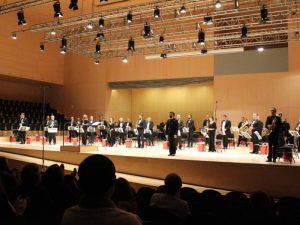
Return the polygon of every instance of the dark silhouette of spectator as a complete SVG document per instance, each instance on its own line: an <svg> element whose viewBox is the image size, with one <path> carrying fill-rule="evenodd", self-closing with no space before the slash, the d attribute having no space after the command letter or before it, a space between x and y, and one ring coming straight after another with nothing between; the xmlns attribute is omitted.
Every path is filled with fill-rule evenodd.
<svg viewBox="0 0 300 225"><path fill-rule="evenodd" d="M197 204L199 200L199 194L195 189L188 187L183 187L181 190L180 194L180 198L188 203L191 213L196 213L197 208Z"/></svg>
<svg viewBox="0 0 300 225"><path fill-rule="evenodd" d="M135 193L133 188L132 188L127 180L123 178L118 178L117 180L116 178L114 192L112 198L112 199L117 206L122 209L129 212L137 214L137 203Z"/></svg>
<svg viewBox="0 0 300 225"><path fill-rule="evenodd" d="M81 192L80 204L67 209L63 217L62 225L77 225L96 224L123 225L141 225L140 219L135 215L118 208L116 206L111 199L114 187L115 179L115 167L112 161L103 155L91 155L82 162L79 167L79 185Z"/></svg>
<svg viewBox="0 0 300 225"><path fill-rule="evenodd" d="M150 203L151 198L155 192L156 191L152 188L148 187L141 187L137 192L136 196L138 209L138 214L143 221L145 220L149 220L149 215L147 214Z"/></svg>
<svg viewBox="0 0 300 225"><path fill-rule="evenodd" d="M299 225L300 223L300 199L295 197L282 197L284 198L280 198L276 204L276 215L278 215L278 224L281 225Z"/></svg>
<svg viewBox="0 0 300 225"><path fill-rule="evenodd" d="M80 192L79 188L77 184L77 181L72 174L70 175L65 175L64 178L64 186L68 196L66 205L68 208L70 207L78 204L80 196Z"/></svg>
<svg viewBox="0 0 300 225"><path fill-rule="evenodd" d="M165 188L166 190L165 185L161 185L157 187L156 192L157 193L165 193L166 192Z"/></svg>
<svg viewBox="0 0 300 225"><path fill-rule="evenodd" d="M189 215L190 215L190 210L187 202L185 201L180 199L180 192L182 184L181 178L176 174L172 173L168 175L167 175L164 181L165 183L165 189L166 193L155 193L152 197L150 202L150 206L155 207L162 209L163 209L169 212L180 219L183 220Z"/></svg>

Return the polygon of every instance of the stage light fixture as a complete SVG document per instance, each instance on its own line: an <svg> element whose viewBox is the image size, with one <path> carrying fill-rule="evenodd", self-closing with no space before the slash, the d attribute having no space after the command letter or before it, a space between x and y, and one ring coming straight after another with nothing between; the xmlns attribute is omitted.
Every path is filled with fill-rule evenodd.
<svg viewBox="0 0 300 225"><path fill-rule="evenodd" d="M127 23L130 24L133 22L133 16L131 11L129 11L127 15Z"/></svg>
<svg viewBox="0 0 300 225"><path fill-rule="evenodd" d="M63 54L65 54L67 51L67 40L64 36L61 41L60 53Z"/></svg>
<svg viewBox="0 0 300 225"><path fill-rule="evenodd" d="M213 23L212 15L211 17L208 13L206 16L204 16L203 24L208 25L214 24Z"/></svg>
<svg viewBox="0 0 300 225"><path fill-rule="evenodd" d="M165 53L161 53L160 56L160 58L165 59L167 58L167 54Z"/></svg>
<svg viewBox="0 0 300 225"><path fill-rule="evenodd" d="M78 0L71 0L69 5L69 9L76 10L78 10Z"/></svg>
<svg viewBox="0 0 300 225"><path fill-rule="evenodd" d="M92 22L90 21L89 21L86 26L87 29L92 30L94 26Z"/></svg>
<svg viewBox="0 0 300 225"><path fill-rule="evenodd" d="M99 59L95 59L94 62L94 64L99 65L100 64L100 60Z"/></svg>
<svg viewBox="0 0 300 225"><path fill-rule="evenodd" d="M99 43L97 43L95 47L95 53L98 54L100 53L101 49L101 47Z"/></svg>
<svg viewBox="0 0 300 225"><path fill-rule="evenodd" d="M241 34L242 32L241 38L247 38L248 30L248 29L245 24L244 24L242 28L241 29Z"/></svg>
<svg viewBox="0 0 300 225"><path fill-rule="evenodd" d="M239 0L234 0L234 7L235 9L239 9L240 3L239 5Z"/></svg>
<svg viewBox="0 0 300 225"><path fill-rule="evenodd" d="M125 56L122 58L122 62L126 64L127 62L128 64L128 60L127 56Z"/></svg>
<svg viewBox="0 0 300 225"><path fill-rule="evenodd" d="M198 43L200 43L200 45L204 45L205 43L205 33L201 28L198 33Z"/></svg>
<svg viewBox="0 0 300 225"><path fill-rule="evenodd" d="M16 40L17 39L17 35L14 31L11 36L13 40Z"/></svg>
<svg viewBox="0 0 300 225"><path fill-rule="evenodd" d="M105 37L103 32L98 32L100 33L97 33L95 40L100 40L100 41L104 39L104 37Z"/></svg>
<svg viewBox="0 0 300 225"><path fill-rule="evenodd" d="M42 41L40 44L40 50L42 53L45 49L44 43Z"/></svg>
<svg viewBox="0 0 300 225"><path fill-rule="evenodd" d="M263 24L264 24L269 20L268 15L268 10L264 4L261 9L261 16L260 23Z"/></svg>
<svg viewBox="0 0 300 225"><path fill-rule="evenodd" d="M201 55L207 55L208 51L207 48L203 47L201 50Z"/></svg>
<svg viewBox="0 0 300 225"><path fill-rule="evenodd" d="M183 5L182 6L179 11L181 15L182 14L185 14L187 11L186 7Z"/></svg>
<svg viewBox="0 0 300 225"><path fill-rule="evenodd" d="M164 36L162 35L160 35L159 39L159 43L162 44L164 43Z"/></svg>
<svg viewBox="0 0 300 225"><path fill-rule="evenodd" d="M25 18L23 9L22 9L17 13L18 21L18 25L26 25L27 24Z"/></svg>
<svg viewBox="0 0 300 225"><path fill-rule="evenodd" d="M103 16L101 16L99 20L99 27L102 28L104 27L105 22Z"/></svg>
<svg viewBox="0 0 300 225"><path fill-rule="evenodd" d="M100 3L107 2L109 1L107 0L100 0Z"/></svg>
<svg viewBox="0 0 300 225"><path fill-rule="evenodd" d="M150 25L146 22L145 22L143 34L144 39L145 38L150 38L152 36L153 32L151 29Z"/></svg>
<svg viewBox="0 0 300 225"><path fill-rule="evenodd" d="M264 51L264 47L263 46L259 46L258 48L257 46L257 51L259 52L263 52Z"/></svg>
<svg viewBox="0 0 300 225"><path fill-rule="evenodd" d="M216 0L215 4L215 8L218 9L219 9L223 6L222 5L220 0Z"/></svg>
<svg viewBox="0 0 300 225"><path fill-rule="evenodd" d="M61 8L60 3L61 2L57 1L53 4L53 8L55 13L54 12L54 17L63 17L63 15L61 11Z"/></svg>
<svg viewBox="0 0 300 225"><path fill-rule="evenodd" d="M156 6L154 10L154 18L157 18L155 19L160 18L160 10L158 6Z"/></svg>
<svg viewBox="0 0 300 225"><path fill-rule="evenodd" d="M135 42L132 37L131 37L128 42L128 49L127 50L132 52L135 51Z"/></svg>
<svg viewBox="0 0 300 225"><path fill-rule="evenodd" d="M56 35L56 32L53 28L50 33L53 37L54 36Z"/></svg>

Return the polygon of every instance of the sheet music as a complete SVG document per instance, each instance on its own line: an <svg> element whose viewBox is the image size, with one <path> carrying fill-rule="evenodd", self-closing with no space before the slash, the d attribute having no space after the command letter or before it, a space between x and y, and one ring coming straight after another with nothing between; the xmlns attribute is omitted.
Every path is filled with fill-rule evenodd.
<svg viewBox="0 0 300 225"><path fill-rule="evenodd" d="M91 125L94 126L96 126L100 124L100 122L95 122Z"/></svg>

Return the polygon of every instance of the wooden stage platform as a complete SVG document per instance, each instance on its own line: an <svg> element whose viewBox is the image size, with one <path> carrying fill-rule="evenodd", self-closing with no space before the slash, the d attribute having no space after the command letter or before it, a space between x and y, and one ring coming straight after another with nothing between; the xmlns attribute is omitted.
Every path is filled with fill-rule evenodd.
<svg viewBox="0 0 300 225"><path fill-rule="evenodd" d="M115 164L118 173L138 176L145 179L152 178L161 180L169 173L174 172L179 174L182 178L184 183L199 186L227 190L235 190L250 193L257 190L262 190L271 194L276 197L285 196L295 196L300 197L300 159L295 158L296 162L291 164L282 160L276 163L265 163L266 155L249 154L249 149L245 147L233 148L229 149L224 152L211 153L209 152L200 152L195 148L178 150L176 156L172 157L168 156L168 150L164 150L161 145L141 149L135 148L127 148L124 146L111 147L93 146L95 150L86 152L60 151L60 145L44 145L44 155L46 160L75 165L79 165L84 158L91 154L102 154L108 156ZM8 142L0 142L0 156L14 155L37 158L42 158L42 144L36 143L22 145Z"/></svg>

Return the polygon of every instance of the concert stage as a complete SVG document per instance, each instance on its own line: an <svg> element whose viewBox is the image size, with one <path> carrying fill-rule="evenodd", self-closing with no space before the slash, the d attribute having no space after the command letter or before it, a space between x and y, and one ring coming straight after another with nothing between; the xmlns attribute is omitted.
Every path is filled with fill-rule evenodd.
<svg viewBox="0 0 300 225"><path fill-rule="evenodd" d="M300 197L300 159L295 158L296 162L291 164L280 159L278 163L265 163L266 155L249 154L249 148L243 147L234 148L232 147L224 152L218 152L214 153L206 152L199 152L196 147L182 150L178 150L176 156L168 156L168 150L164 150L160 142L155 146L148 146L144 149L136 148L126 148L125 146L109 147L102 147L102 145L94 145L95 151L84 152L60 151L60 145L44 145L44 153L45 159L74 165L78 165L84 158L91 154L102 154L108 156L116 165L117 172L124 174L134 175L145 179L152 178L162 180L169 173L174 172L179 174L182 178L184 183L204 187L226 190L235 190L250 193L256 190L262 190L271 194L276 197L289 195ZM42 144L36 142L24 145L7 142L0 142L0 154L8 157L8 153L25 157L42 158Z"/></svg>

